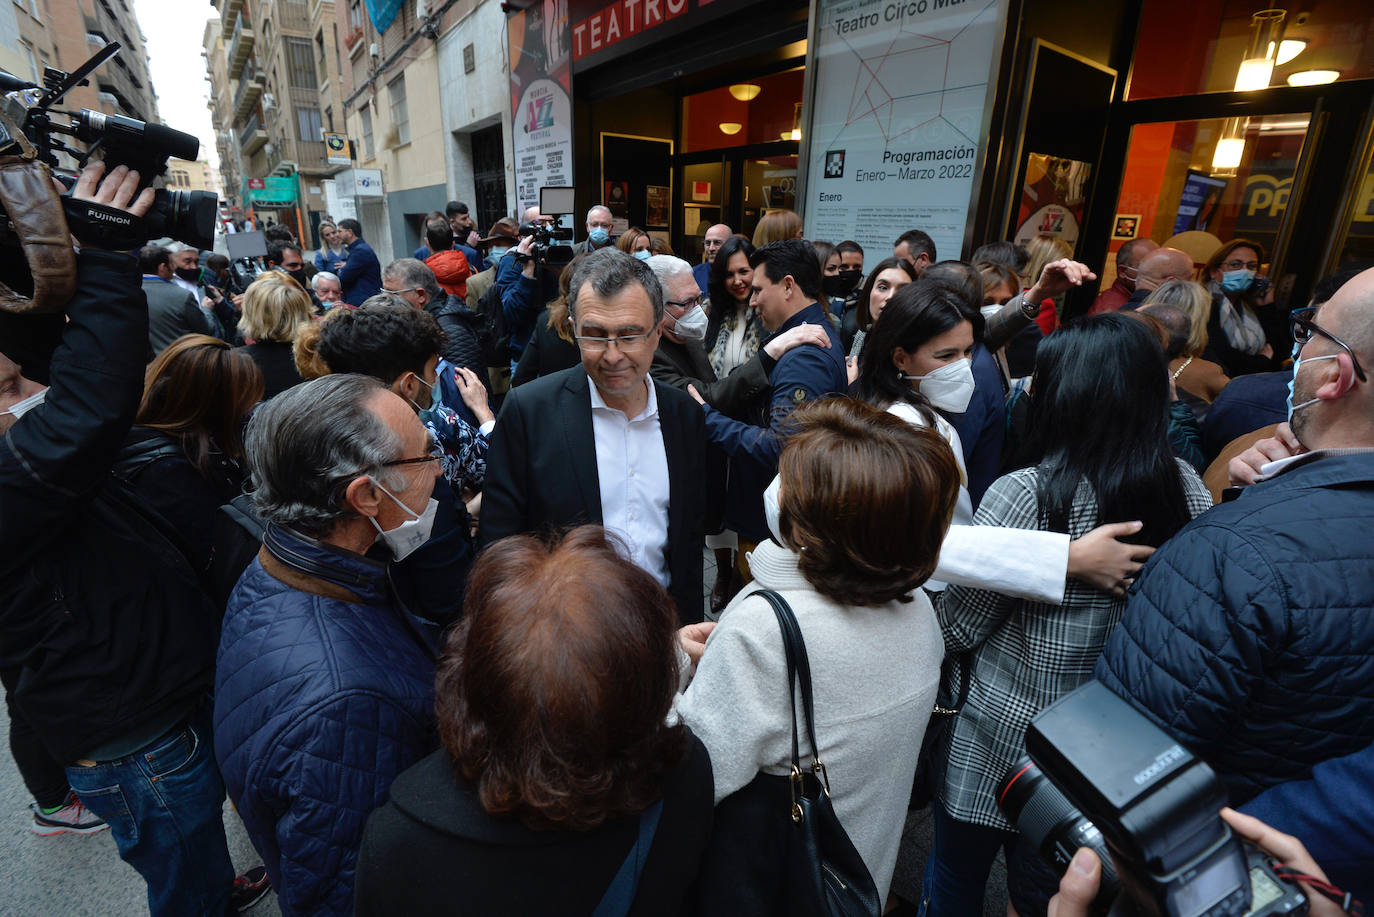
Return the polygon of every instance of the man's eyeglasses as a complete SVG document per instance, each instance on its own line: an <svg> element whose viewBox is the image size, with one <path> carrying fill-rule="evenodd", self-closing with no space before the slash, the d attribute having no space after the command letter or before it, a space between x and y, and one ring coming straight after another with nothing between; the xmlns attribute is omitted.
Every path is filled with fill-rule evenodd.
<svg viewBox="0 0 1374 917"><path fill-rule="evenodd" d="M391 467L405 465L426 463L432 461L439 461L443 459L445 453L441 445L432 441L429 447L429 451L427 455L419 457L400 459L382 463L382 467Z"/></svg>
<svg viewBox="0 0 1374 917"><path fill-rule="evenodd" d="M1344 350L1350 355L1357 378L1362 382L1368 381L1365 372L1351 347L1331 333L1317 325L1313 320L1316 310L1309 308L1294 311L1290 316L1290 329L1294 341L1301 346L1309 342L1314 334L1325 338Z"/></svg>
<svg viewBox="0 0 1374 917"><path fill-rule="evenodd" d="M1253 271L1257 271L1260 266L1258 261L1250 261L1228 260L1220 264L1221 269L1228 271L1246 269Z"/></svg>
<svg viewBox="0 0 1374 917"><path fill-rule="evenodd" d="M590 354L603 353L613 342L621 352L629 352L639 350L647 344L653 332L641 333L606 337L575 335L575 339L582 350Z"/></svg>
<svg viewBox="0 0 1374 917"><path fill-rule="evenodd" d="M702 299L700 294L683 301L665 301L665 305L688 310L694 307L701 305Z"/></svg>
<svg viewBox="0 0 1374 917"><path fill-rule="evenodd" d="M393 290L391 289L383 288L383 292L389 293L395 295L403 295L412 292L420 291L423 288L415 287L407 288Z"/></svg>

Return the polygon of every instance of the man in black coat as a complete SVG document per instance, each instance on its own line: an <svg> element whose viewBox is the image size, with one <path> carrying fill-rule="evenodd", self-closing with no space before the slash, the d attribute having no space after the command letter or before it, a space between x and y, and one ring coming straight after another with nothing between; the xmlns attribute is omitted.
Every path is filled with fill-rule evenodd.
<svg viewBox="0 0 1374 917"><path fill-rule="evenodd" d="M703 618L702 586L706 442L701 410L679 390L647 378L665 309L661 287L646 264L610 248L586 257L570 284L569 307L582 358L581 366L546 376L514 390L507 397L491 441L481 514L479 548L508 535L590 523L604 525L624 542L630 559L668 587L684 624Z"/></svg>
<svg viewBox="0 0 1374 917"><path fill-rule="evenodd" d="M32 388L8 357L0 357L0 463L0 672L12 711L89 810L108 822L121 856L146 879L152 914L230 914L233 875L222 824L223 783L211 754L209 704L218 635L216 615L192 566L161 523L127 493L111 473L141 399L149 319L133 257L101 248L101 238L84 238L78 258L77 287L48 370L49 387L41 405L26 397ZM131 202L134 185L120 166L96 190L105 166L97 162L83 171L72 196L141 217L151 206L151 190ZM0 346L8 353L23 333L10 317L0 328Z"/></svg>
<svg viewBox="0 0 1374 917"><path fill-rule="evenodd" d="M149 329L148 341L150 353L155 356L181 336L194 333L217 336L216 329L194 295L175 282L171 251L165 247L149 245L139 250L138 262L142 275L142 287L148 303Z"/></svg>

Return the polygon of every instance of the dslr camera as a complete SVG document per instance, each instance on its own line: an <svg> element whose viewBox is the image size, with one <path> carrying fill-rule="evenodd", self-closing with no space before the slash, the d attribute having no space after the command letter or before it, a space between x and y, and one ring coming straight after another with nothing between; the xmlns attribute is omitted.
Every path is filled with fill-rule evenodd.
<svg viewBox="0 0 1374 917"><path fill-rule="evenodd" d="M1239 839L1217 813L1228 801L1226 791L1212 769L1102 684L1091 680L1045 709L1032 722L1025 737L1029 756L1012 767L999 790L999 807L1050 865L1062 874L1079 846L1092 848L1103 864L1101 887L1094 912L1119 917L1299 917L1308 913L1308 901L1299 886L1280 876L1264 853Z"/></svg>
<svg viewBox="0 0 1374 917"><path fill-rule="evenodd" d="M121 49L119 43L111 42L73 73L46 67L41 88L0 70L0 157L45 163L68 190L61 200L69 227L77 235L101 233L133 248L150 238L168 236L203 250L213 246L218 203L215 193L158 189L151 210L139 221L119 211L87 206L87 202L73 201L70 194L77 173L60 171L57 153L66 153L76 160L78 170L98 153L110 170L121 164L139 173L140 192L164 173L170 156L195 161L200 145L198 138L162 125L84 109L74 113L53 109L67 93ZM0 207L0 241L13 244L14 223ZM87 145L84 152L65 145L58 135L69 136Z"/></svg>

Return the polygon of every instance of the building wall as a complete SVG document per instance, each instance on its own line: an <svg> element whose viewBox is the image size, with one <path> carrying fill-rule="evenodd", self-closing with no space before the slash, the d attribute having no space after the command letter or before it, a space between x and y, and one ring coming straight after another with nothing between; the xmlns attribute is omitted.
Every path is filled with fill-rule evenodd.
<svg viewBox="0 0 1374 917"><path fill-rule="evenodd" d="M19 24L19 14L14 4L0 4L0 68L16 76L26 77L29 67L27 59L20 51L21 34Z"/></svg>
<svg viewBox="0 0 1374 917"><path fill-rule="evenodd" d="M510 147L511 128L509 79L507 61L506 19L498 1L485 0L453 25L438 41L439 85L446 88L442 94L442 125L446 150L448 197L475 205L471 134L475 131L496 124L502 125L506 167L506 213L513 212L516 206L513 158ZM464 49L470 45L473 50L474 68L472 73L465 73Z"/></svg>

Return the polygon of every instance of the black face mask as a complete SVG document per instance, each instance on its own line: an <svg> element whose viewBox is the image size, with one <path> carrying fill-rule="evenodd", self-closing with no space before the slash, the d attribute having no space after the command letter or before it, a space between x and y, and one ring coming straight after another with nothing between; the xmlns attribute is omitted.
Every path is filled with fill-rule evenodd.
<svg viewBox="0 0 1374 917"><path fill-rule="evenodd" d="M285 271L290 276L306 290L311 289L307 285L307 279L305 269L301 269L292 271Z"/></svg>
<svg viewBox="0 0 1374 917"><path fill-rule="evenodd" d="M827 295L836 296L842 296L847 295L857 287L862 272L854 268L847 270L841 270L838 274L822 277L822 289Z"/></svg>
<svg viewBox="0 0 1374 917"><path fill-rule="evenodd" d="M177 277L189 283L199 284L201 279L201 270L198 266L193 268L175 268L174 271Z"/></svg>

